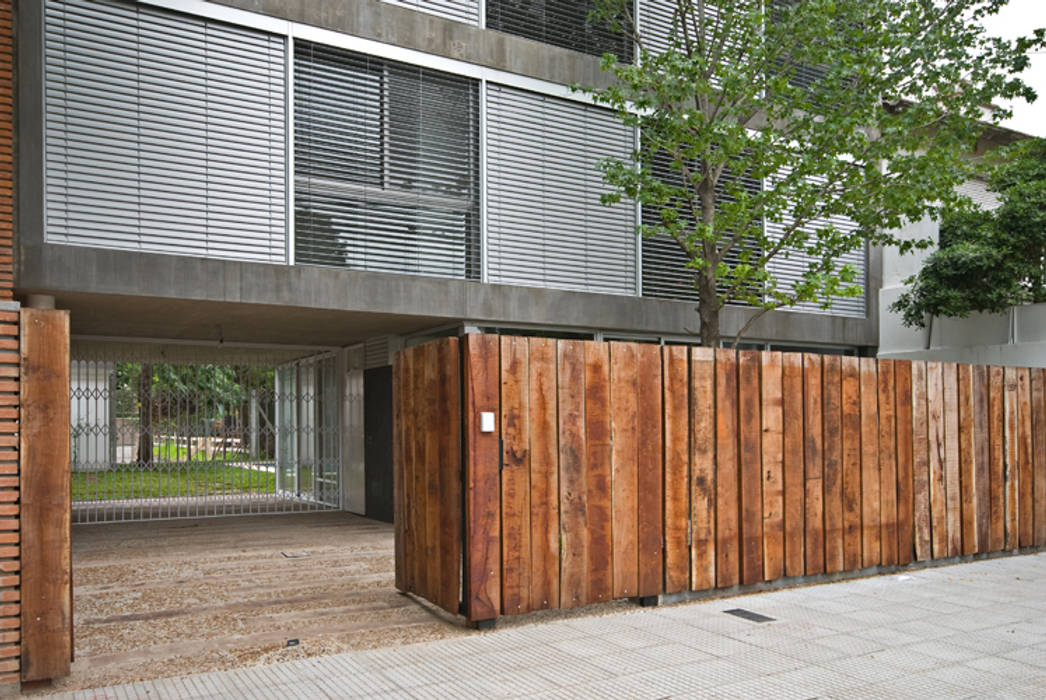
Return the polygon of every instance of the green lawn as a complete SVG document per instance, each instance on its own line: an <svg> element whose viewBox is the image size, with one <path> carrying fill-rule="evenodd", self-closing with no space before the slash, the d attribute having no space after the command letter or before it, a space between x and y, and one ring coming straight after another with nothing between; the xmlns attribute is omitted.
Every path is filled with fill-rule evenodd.
<svg viewBox="0 0 1046 700"><path fill-rule="evenodd" d="M188 450L184 444L175 445L172 440L164 440L158 445L154 445L153 452L155 460L165 462L188 462L187 456ZM194 450L192 462L208 462L243 461L248 457L245 451L226 450L224 456L220 449L209 459L203 450Z"/></svg>
<svg viewBox="0 0 1046 700"><path fill-rule="evenodd" d="M217 495L241 493L275 493L275 473L213 462L212 463L174 464L157 463L150 468L122 467L100 472L72 472L72 497L74 501L86 501L116 499L130 499Z"/></svg>

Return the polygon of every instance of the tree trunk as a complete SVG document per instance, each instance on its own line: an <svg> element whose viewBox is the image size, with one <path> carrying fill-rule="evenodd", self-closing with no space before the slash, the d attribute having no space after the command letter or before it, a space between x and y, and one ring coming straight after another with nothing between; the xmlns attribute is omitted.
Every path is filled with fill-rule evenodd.
<svg viewBox="0 0 1046 700"><path fill-rule="evenodd" d="M698 287L699 298L698 313L700 321L700 341L702 346L711 347L717 347L719 343L719 307L716 292L716 277L713 271L707 270L699 274Z"/></svg>
<svg viewBox="0 0 1046 700"><path fill-rule="evenodd" d="M152 394L152 364L142 364L138 385L139 417L139 429L138 462L142 464L151 464L153 460L153 445L152 422L153 407Z"/></svg>

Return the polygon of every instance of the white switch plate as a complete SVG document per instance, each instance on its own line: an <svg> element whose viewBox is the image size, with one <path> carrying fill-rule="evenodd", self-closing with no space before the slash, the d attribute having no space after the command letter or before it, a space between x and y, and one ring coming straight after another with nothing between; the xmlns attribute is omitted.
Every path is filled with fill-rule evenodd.
<svg viewBox="0 0 1046 700"><path fill-rule="evenodd" d="M495 417L493 412L481 412L480 415L481 420L480 423L480 429L482 433L491 433L495 432Z"/></svg>

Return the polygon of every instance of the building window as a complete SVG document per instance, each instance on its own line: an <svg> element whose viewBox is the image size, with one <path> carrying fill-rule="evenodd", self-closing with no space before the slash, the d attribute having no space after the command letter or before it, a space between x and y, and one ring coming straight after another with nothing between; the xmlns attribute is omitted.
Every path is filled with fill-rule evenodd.
<svg viewBox="0 0 1046 700"><path fill-rule="evenodd" d="M595 4L593 0L486 0L486 28L496 30L596 56L611 52L624 62L631 62L633 53L632 41L624 34L612 31L604 24L589 20L589 15Z"/></svg>
<svg viewBox="0 0 1046 700"><path fill-rule="evenodd" d="M478 86L475 80L298 40L294 56L295 256L298 263L460 278L480 277L479 204Z"/></svg>

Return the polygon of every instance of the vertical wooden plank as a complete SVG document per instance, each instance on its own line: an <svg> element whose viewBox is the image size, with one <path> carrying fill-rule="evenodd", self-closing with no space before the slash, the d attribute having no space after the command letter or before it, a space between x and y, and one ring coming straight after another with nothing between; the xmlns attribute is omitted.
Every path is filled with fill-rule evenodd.
<svg viewBox="0 0 1046 700"><path fill-rule="evenodd" d="M961 492L961 529L962 553L968 555L978 552L976 512L975 451L976 440L974 414L974 366L962 363L958 367L959 429L958 435L960 466L959 480Z"/></svg>
<svg viewBox="0 0 1046 700"><path fill-rule="evenodd" d="M843 440L842 417L842 364L840 356L827 356L823 359L822 400L823 423L824 527L825 551L825 572L832 573L842 571L844 567L843 533L844 529L843 486Z"/></svg>
<svg viewBox="0 0 1046 700"><path fill-rule="evenodd" d="M944 386L944 366L939 362L927 362L928 445L928 458L930 489L932 554L932 558L945 558L950 556L948 519L946 421Z"/></svg>
<svg viewBox="0 0 1046 700"><path fill-rule="evenodd" d="M879 459L880 491L880 528L881 564L891 566L898 564L897 541L897 471L896 448L896 398L894 364L894 360L884 359L878 361Z"/></svg>
<svg viewBox="0 0 1046 700"><path fill-rule="evenodd" d="M763 545L761 480L760 369L760 353L756 351L739 351L738 356L738 393L740 462L739 466L741 521L741 582L747 585L759 582L763 579L762 554Z"/></svg>
<svg viewBox="0 0 1046 700"><path fill-rule="evenodd" d="M762 576L767 582L784 576L784 497L783 450L782 356L777 352L764 352L759 355L761 380L761 407L762 467L761 471L762 493Z"/></svg>
<svg viewBox="0 0 1046 700"><path fill-rule="evenodd" d="M530 514L530 461L529 356L527 339L519 336L501 336L500 341L500 420L502 441L501 512L502 614L518 614L528 612L530 608L531 533Z"/></svg>
<svg viewBox="0 0 1046 700"><path fill-rule="evenodd" d="M496 335L469 334L464 339L464 404L466 446L465 479L466 542L465 547L465 614L470 621L496 619L501 608L500 561L500 480L499 476L500 436L496 423L494 432L481 432L481 413L488 412L499 416L499 343Z"/></svg>
<svg viewBox="0 0 1046 700"><path fill-rule="evenodd" d="M737 355L733 350L715 349L716 383L715 401L716 411L716 586L722 588L737 585L740 581L740 547L738 449L738 394Z"/></svg>
<svg viewBox="0 0 1046 700"><path fill-rule="evenodd" d="M804 379L805 437L804 441L806 525L805 530L806 574L815 574L824 572L824 522L823 499L823 461L822 368L821 356L808 354L804 356Z"/></svg>
<svg viewBox="0 0 1046 700"><path fill-rule="evenodd" d="M1032 481L1032 497L1034 546L1046 546L1046 377L1042 368L1031 369L1033 437L1032 442L1033 470Z"/></svg>
<svg viewBox="0 0 1046 700"><path fill-rule="evenodd" d="M610 343L610 381L613 479L612 484L613 572L613 597L620 598L638 595L638 441L638 370L635 343Z"/></svg>
<svg viewBox="0 0 1046 700"><path fill-rule="evenodd" d="M843 570L856 570L862 567L861 543L862 539L861 440L861 390L859 357L842 357L841 362L842 375L841 392L842 463L843 547Z"/></svg>
<svg viewBox="0 0 1046 700"><path fill-rule="evenodd" d="M897 517L897 549L898 563L904 565L909 564L914 559L914 549L913 442L912 363L908 361L894 361L896 406L895 411L896 425L897 495L896 509Z"/></svg>
<svg viewBox="0 0 1046 700"><path fill-rule="evenodd" d="M442 538L441 533L440 443L442 428L443 408L439 403L439 382L440 378L439 357L439 340L424 344L424 396L431 399L425 402L424 469L425 529L426 555L423 561L425 571L426 591L425 597L442 608L441 591Z"/></svg>
<svg viewBox="0 0 1046 700"><path fill-rule="evenodd" d="M690 569L689 546L687 539L690 514L689 491L689 442L688 355L686 346L667 346L663 348L664 375L664 475L664 522L665 592L671 593L688 590Z"/></svg>
<svg viewBox="0 0 1046 700"><path fill-rule="evenodd" d="M1019 368L1017 373L1018 385L1018 471L1019 490L1018 497L1018 514L1019 547L1033 546L1034 538L1033 494L1032 483L1032 441L1031 372L1028 368Z"/></svg>
<svg viewBox="0 0 1046 700"><path fill-rule="evenodd" d="M691 512L692 533L691 558L691 587L694 591L715 588L715 363L714 349L704 347L691 348L690 390L692 423L691 444L691 467L692 471Z"/></svg>
<svg viewBox="0 0 1046 700"><path fill-rule="evenodd" d="M412 371L412 379L413 411L415 423L412 438L412 474L413 478L411 506L411 517L414 551L412 580L414 593L427 599L430 594L428 586L428 560L429 554L427 518L428 494L428 436L432 429L429 412L430 402L423 400L428 394L427 379L428 349L427 345L419 345L413 352L414 359Z"/></svg>
<svg viewBox="0 0 1046 700"><path fill-rule="evenodd" d="M1004 384L1002 367L993 366L989 368L989 424L988 428L990 444L989 449L988 479L990 491L989 534L987 551L998 551L1004 549L1005 539L1005 495L1004 450L1005 439L1004 428Z"/></svg>
<svg viewBox="0 0 1046 700"><path fill-rule="evenodd" d="M977 553L989 552L991 521L991 495L990 474L991 466L989 374L987 365L974 365L973 370L973 383L974 427L973 431L974 443L974 507Z"/></svg>
<svg viewBox="0 0 1046 700"><path fill-rule="evenodd" d="M414 486L415 482L414 468L415 458L416 434L419 429L416 408L417 389L415 385L416 367L416 347L402 350L403 367L401 381L403 400L403 422L404 426L402 442L403 472L403 515L402 519L404 544L404 591L418 593L415 578L415 561L418 556L415 532L416 525L415 518L416 499Z"/></svg>
<svg viewBox="0 0 1046 700"><path fill-rule="evenodd" d="M395 584L398 591L407 592L405 568L406 558L404 536L404 516L405 512L404 489L403 441L405 429L403 410L404 393L401 385L403 374L404 352L398 352L393 359L393 400L393 504L394 538Z"/></svg>
<svg viewBox="0 0 1046 700"><path fill-rule="evenodd" d="M609 351L608 344L601 342L585 342L585 383L586 477L587 527L588 602L602 602L611 600L613 596L611 488L611 441Z"/></svg>
<svg viewBox="0 0 1046 700"><path fill-rule="evenodd" d="M882 561L881 540L881 497L878 434L878 384L876 358L860 358L861 408L861 531L862 566L867 567L878 565Z"/></svg>
<svg viewBox="0 0 1046 700"><path fill-rule="evenodd" d="M68 675L73 654L72 633L71 492L70 447L68 436L55 435L68 429L70 418L69 312L65 311L24 308L20 315L20 432L19 437L20 477L21 595L21 672L23 681L50 679Z"/></svg>
<svg viewBox="0 0 1046 700"><path fill-rule="evenodd" d="M530 338L528 342L529 368L528 386L529 392L530 459L531 549L530 609L535 610L559 607L560 545L559 506L559 466L557 410L557 352L555 340L546 338Z"/></svg>
<svg viewBox="0 0 1046 700"><path fill-rule="evenodd" d="M461 455L460 356L459 339L451 337L439 340L439 366L440 374L439 405L442 409L439 434L440 528L440 582L439 597L441 607L455 615L459 610L460 596L462 515L461 506Z"/></svg>
<svg viewBox="0 0 1046 700"><path fill-rule="evenodd" d="M588 598L587 555L586 477L585 412L585 368L584 345L583 341L561 340L558 344L558 413L561 552L560 607L567 608L583 605Z"/></svg>
<svg viewBox="0 0 1046 700"><path fill-rule="evenodd" d="M1018 500L1019 430L1018 395L1017 368L1007 367L1004 371L1005 441L1004 457L1005 527L1005 536L1004 547L1008 550L1017 549L1019 540Z"/></svg>
<svg viewBox="0 0 1046 700"><path fill-rule="evenodd" d="M960 471L960 445L962 438L960 432L958 364L942 362L944 434L944 461L947 532L947 556L959 556L962 552L962 533Z"/></svg>
<svg viewBox="0 0 1046 700"><path fill-rule="evenodd" d="M931 538L931 512L929 450L927 387L927 365L925 361L915 361L911 363L912 419L913 517L915 560L926 561L932 557Z"/></svg>
<svg viewBox="0 0 1046 700"><path fill-rule="evenodd" d="M664 577L662 544L663 528L663 458L662 421L663 417L662 398L662 356L660 347L652 344L641 344L637 347L638 377L638 546L639 566L638 595L646 597L660 594L663 590Z"/></svg>
<svg viewBox="0 0 1046 700"><path fill-rule="evenodd" d="M806 541L808 533L804 503L804 492L809 483L804 472L804 433L806 437L805 444L808 450L812 440L816 440L816 446L820 447L820 424L816 425L817 436L813 436L809 425L804 432L804 380L808 384L811 378L808 374L804 379L803 364L804 355L796 353L785 353L782 358L783 372L782 385L783 407L783 469L785 510L784 535L785 575L791 577L804 575L804 554L807 550ZM819 454L811 458L819 460L812 468L820 469ZM818 407L820 399L820 379L818 375Z"/></svg>

